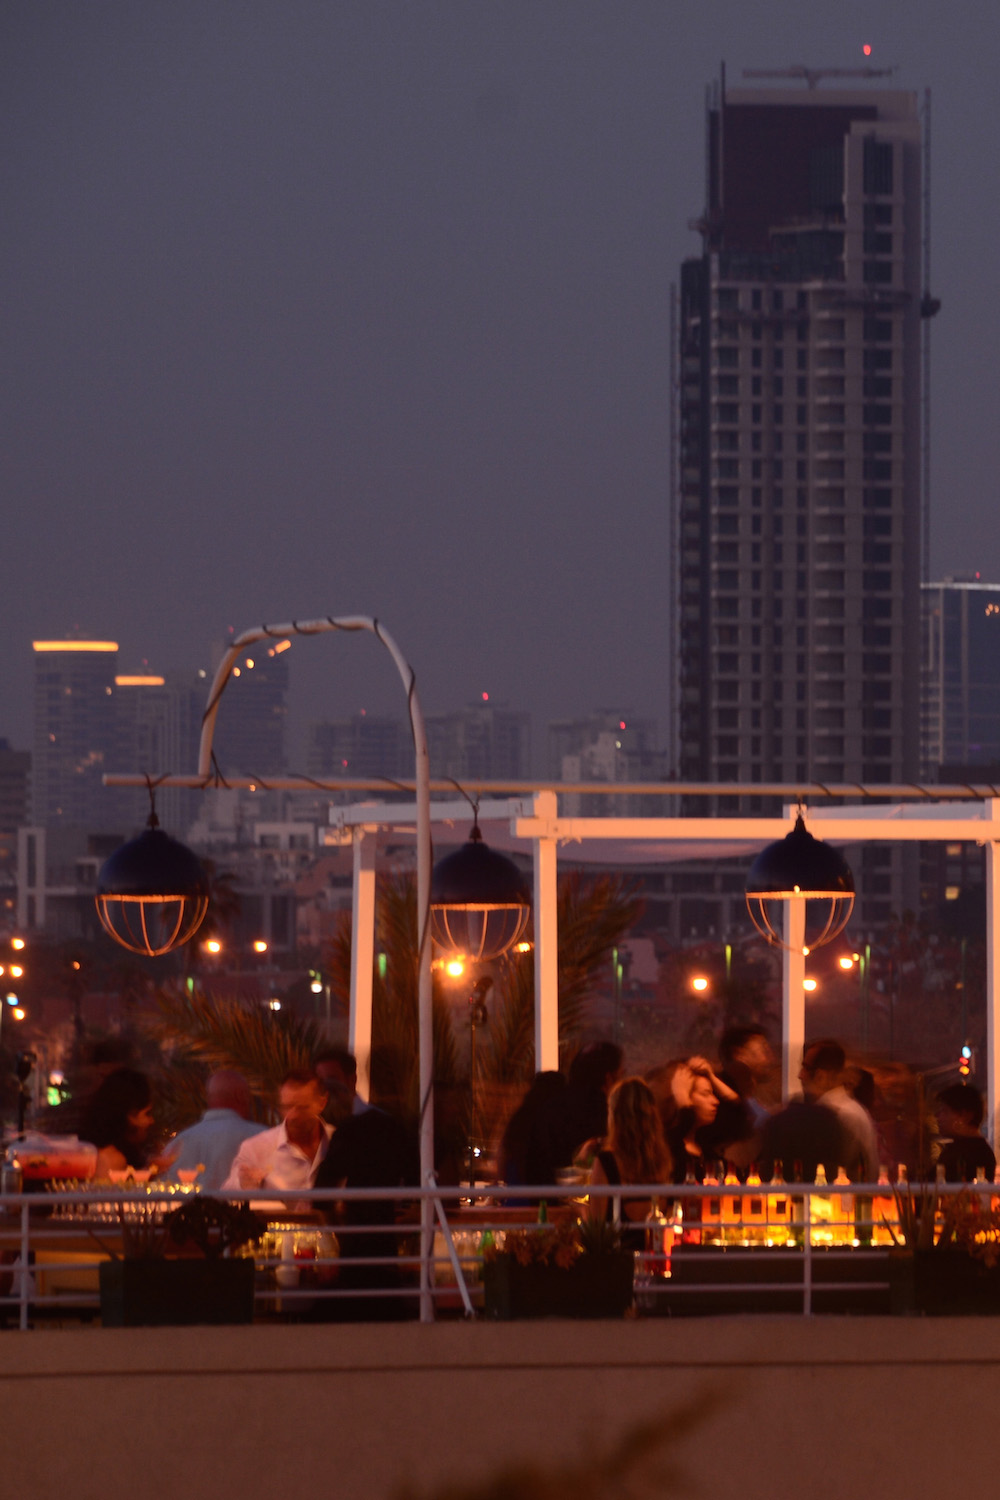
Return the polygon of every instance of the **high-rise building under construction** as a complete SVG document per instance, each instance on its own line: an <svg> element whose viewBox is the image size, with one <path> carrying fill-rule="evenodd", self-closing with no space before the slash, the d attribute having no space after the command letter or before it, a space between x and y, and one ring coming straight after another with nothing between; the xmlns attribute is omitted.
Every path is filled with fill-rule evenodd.
<svg viewBox="0 0 1000 1500"><path fill-rule="evenodd" d="M916 95L896 90L786 87L727 90L723 84L709 104L706 205L700 221L703 253L683 264L680 296L679 771L683 780L884 783L916 780L919 771L921 519L921 316L933 308L922 295L921 126ZM889 851L872 850L859 916L877 924L903 899L898 862Z"/></svg>

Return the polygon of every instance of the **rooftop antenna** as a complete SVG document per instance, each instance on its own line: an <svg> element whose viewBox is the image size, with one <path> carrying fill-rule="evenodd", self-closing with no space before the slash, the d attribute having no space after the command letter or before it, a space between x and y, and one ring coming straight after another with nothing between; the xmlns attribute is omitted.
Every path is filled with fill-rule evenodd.
<svg viewBox="0 0 1000 1500"><path fill-rule="evenodd" d="M854 68L836 68L814 69L801 65L796 65L779 69L743 69L742 76L746 79L763 79L794 78L803 80L810 90L814 90L822 79L840 79L844 78L869 79L890 76L896 71L895 67L878 68L870 66Z"/></svg>

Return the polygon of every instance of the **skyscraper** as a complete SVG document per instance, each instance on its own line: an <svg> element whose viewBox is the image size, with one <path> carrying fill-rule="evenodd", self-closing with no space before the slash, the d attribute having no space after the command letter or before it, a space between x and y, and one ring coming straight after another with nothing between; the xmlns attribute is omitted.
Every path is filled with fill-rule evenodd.
<svg viewBox="0 0 1000 1500"><path fill-rule="evenodd" d="M193 773L197 766L201 718L205 694L204 683L192 673L153 674L146 670L136 673L117 673L114 680L114 735L106 766L109 772L149 774L154 777L167 773ZM175 836L180 836L197 815L200 793L181 787L160 787L156 793L156 809L161 824ZM145 789L121 788L114 791L119 826L124 833L141 829L149 814L149 797Z"/></svg>
<svg viewBox="0 0 1000 1500"><path fill-rule="evenodd" d="M942 765L964 768L1000 765L1000 586L975 579L961 580L948 579L923 585L924 629L924 668L921 736L922 776L935 780Z"/></svg>
<svg viewBox="0 0 1000 1500"><path fill-rule="evenodd" d="M118 647L116 641L80 640L34 640L35 682L35 714L33 759L33 821L43 827L73 826L96 832L114 827L115 798L107 793L101 781L114 735L114 684Z"/></svg>
<svg viewBox="0 0 1000 1500"><path fill-rule="evenodd" d="M265 777L269 774L281 774L287 770L286 737L290 640L280 640L271 645L262 642L241 654L220 704L215 726L214 747L215 759L222 772Z"/></svg>
<svg viewBox="0 0 1000 1500"><path fill-rule="evenodd" d="M683 264L680 295L679 770L685 780L884 782L916 779L918 773L921 531L921 313L933 310L921 297L921 134L915 94L885 90L726 89L724 83L708 110L708 165L702 255ZM902 893L882 873L867 918L882 921Z"/></svg>

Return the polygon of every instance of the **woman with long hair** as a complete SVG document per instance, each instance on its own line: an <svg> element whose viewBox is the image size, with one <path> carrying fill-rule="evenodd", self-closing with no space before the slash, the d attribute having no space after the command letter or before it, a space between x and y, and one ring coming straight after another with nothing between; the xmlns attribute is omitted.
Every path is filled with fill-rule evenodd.
<svg viewBox="0 0 1000 1500"><path fill-rule="evenodd" d="M99 1179L107 1178L109 1172L144 1168L148 1163L147 1141L153 1126L150 1082L142 1072L128 1068L120 1068L109 1074L100 1085L86 1107L80 1131L81 1138L94 1144L98 1149L95 1177Z"/></svg>
<svg viewBox="0 0 1000 1500"><path fill-rule="evenodd" d="M608 1101L608 1127L605 1143L594 1159L589 1181L593 1185L657 1184L672 1181L672 1164L655 1099L647 1084L637 1076L621 1080L611 1091ZM641 1223L658 1200L622 1198L621 1217L626 1220ZM613 1217L613 1197L591 1197L588 1212L592 1218Z"/></svg>

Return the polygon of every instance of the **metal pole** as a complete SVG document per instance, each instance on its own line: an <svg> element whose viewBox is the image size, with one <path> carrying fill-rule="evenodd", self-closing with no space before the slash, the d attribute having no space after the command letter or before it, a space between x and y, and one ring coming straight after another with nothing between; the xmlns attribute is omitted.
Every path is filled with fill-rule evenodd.
<svg viewBox="0 0 1000 1500"><path fill-rule="evenodd" d="M421 1180L426 1186L434 1169L433 1070L433 1037L430 908L431 854L429 764L425 725L413 671L390 634L376 618L363 616L328 617L304 622L295 621L252 628L235 637L223 657L211 686L203 718L199 755L198 775L207 783L212 777L212 746L219 701L240 653L248 646L265 639L283 640L332 632L366 632L374 635L392 655L406 692L415 757L414 791L416 806L417 856L418 1032L420 1118L419 1136ZM423 1197L421 1209L421 1246L420 1321L433 1321L432 1271L434 1216L432 1199Z"/></svg>

